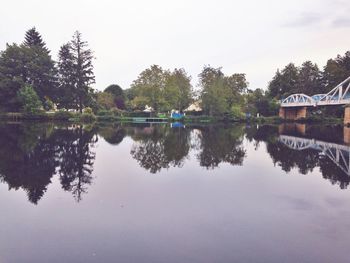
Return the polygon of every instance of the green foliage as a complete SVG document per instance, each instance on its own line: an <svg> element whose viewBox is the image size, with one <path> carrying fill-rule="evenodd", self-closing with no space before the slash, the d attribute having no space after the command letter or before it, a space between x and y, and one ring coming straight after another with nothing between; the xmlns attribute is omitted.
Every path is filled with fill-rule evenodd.
<svg viewBox="0 0 350 263"><path fill-rule="evenodd" d="M17 96L22 105L22 109L25 113L30 114L35 114L40 112L42 107L42 104L39 98L34 89L30 86L26 86L19 90L19 91Z"/></svg>
<svg viewBox="0 0 350 263"><path fill-rule="evenodd" d="M53 116L54 119L61 120L66 120L66 121L74 117L76 115L72 112L71 112L63 110L58 110L60 111L55 112Z"/></svg>
<svg viewBox="0 0 350 263"><path fill-rule="evenodd" d="M205 86L203 90L201 95L202 105L203 110L209 114L210 116L224 114L222 113L228 112L228 104L226 100L225 91L226 93L224 82L224 78L220 76L220 77L217 78L210 82L210 84Z"/></svg>
<svg viewBox="0 0 350 263"><path fill-rule="evenodd" d="M310 61L304 62L301 67L297 67L292 63L288 64L282 71L277 70L276 74L270 82L268 88L268 97L279 99L285 98L291 94L296 93L302 93L308 95L322 94L328 92L337 85L344 80L350 75L350 50L342 56L338 55L335 59L328 60L323 72L319 70L318 66Z"/></svg>
<svg viewBox="0 0 350 263"><path fill-rule="evenodd" d="M161 67L156 65L152 65L149 69L147 69L140 73L139 77L135 80L131 86L131 89L134 89L137 95L132 102L133 107L141 109L142 107L143 109L146 104L152 107L156 111L160 110L165 107L164 91L166 83L167 76L169 73L168 71L164 71Z"/></svg>
<svg viewBox="0 0 350 263"><path fill-rule="evenodd" d="M115 107L119 108L119 109L123 110L126 108L125 103L126 98L123 91L119 85L114 84L109 86L102 92L98 93L97 100L98 105L99 109L109 109Z"/></svg>
<svg viewBox="0 0 350 263"><path fill-rule="evenodd" d="M107 92L99 92L97 95L97 102L99 109L101 109L108 110L114 107L115 107L113 95Z"/></svg>
<svg viewBox="0 0 350 263"><path fill-rule="evenodd" d="M233 107L240 108L244 101L242 94L246 92L248 84L245 77L245 74L234 74L230 76L225 76L222 72L220 67L216 69L206 65L199 75L199 85L201 88L201 93L200 97L202 102L202 107L205 113L207 113L212 116L213 115L221 115L225 113L230 113ZM236 113L240 115L237 111Z"/></svg>
<svg viewBox="0 0 350 263"><path fill-rule="evenodd" d="M243 112L242 111L240 106L236 105L231 107L230 117L234 119L238 119L239 120L244 118L245 117Z"/></svg>
<svg viewBox="0 0 350 263"><path fill-rule="evenodd" d="M38 95L41 101L45 101L45 97L54 98L56 93L56 84L55 80L56 70L48 50L40 45L29 45L23 44L21 45L13 44L11 45L7 45L5 50L0 53L0 104L3 109L7 111L19 111L20 105L16 98L17 92L26 85L31 85Z"/></svg>
<svg viewBox="0 0 350 263"><path fill-rule="evenodd" d="M92 51L87 48L87 42L83 41L80 32L76 31L73 36L73 39L68 43L61 46L59 53L59 60L58 65L59 69L60 95L60 99L61 107L68 108L77 108L82 113L84 106L91 104L91 95L90 97L91 90L90 85L95 83L95 77L93 71L93 66L92 61L94 57Z"/></svg>
<svg viewBox="0 0 350 263"><path fill-rule="evenodd" d="M84 108L83 113L89 114L93 114L93 110L89 107L85 107L87 108Z"/></svg>
<svg viewBox="0 0 350 263"><path fill-rule="evenodd" d="M166 83L164 91L164 95L166 103L167 109L163 110L170 110L174 109L182 111L188 107L192 100L192 91L191 78L184 69L175 69L174 71L167 75Z"/></svg>
<svg viewBox="0 0 350 263"><path fill-rule="evenodd" d="M114 95L114 97L122 96L122 97L124 96L122 88L119 85L115 84L111 84L113 85L109 85L104 91L104 92L109 93Z"/></svg>
<svg viewBox="0 0 350 263"><path fill-rule="evenodd" d="M44 100L43 106L46 111L53 110L54 108L54 103L47 97L45 97L45 102Z"/></svg>
<svg viewBox="0 0 350 263"><path fill-rule="evenodd" d="M109 116L113 115L112 111L108 110L99 110L97 113L98 116Z"/></svg>

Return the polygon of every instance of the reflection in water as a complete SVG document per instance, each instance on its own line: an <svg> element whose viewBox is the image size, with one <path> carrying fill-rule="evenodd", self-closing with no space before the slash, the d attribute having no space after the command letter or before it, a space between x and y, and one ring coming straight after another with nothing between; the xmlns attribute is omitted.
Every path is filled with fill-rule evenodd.
<svg viewBox="0 0 350 263"><path fill-rule="evenodd" d="M77 201L81 201L81 195L87 192L87 185L91 185L92 178L91 174L93 170L93 166L95 158L95 153L90 150L97 141L97 138L92 131L87 131L80 127L70 130L59 130L57 138L59 140L57 156L60 161L59 169L58 172L60 177L60 181L64 190L72 192L73 195Z"/></svg>
<svg viewBox="0 0 350 263"><path fill-rule="evenodd" d="M81 127L57 127L52 124L13 124L0 126L0 177L1 181L7 183L10 189L17 189L21 188L27 193L29 201L35 204L40 200L46 191L48 186L51 182L52 177L58 172L64 190L72 192L78 202L81 198L81 194L86 192L86 185L91 183L91 174L93 169L94 153L91 152L90 147L96 142L97 138L92 131L85 130Z"/></svg>
<svg viewBox="0 0 350 263"><path fill-rule="evenodd" d="M235 165L242 165L245 154L246 153L242 145L243 139L243 126L223 127L208 126L202 128L200 133L201 143L200 148L201 150L198 157L200 164L208 169L213 169L218 166L221 162L228 163Z"/></svg>
<svg viewBox="0 0 350 263"><path fill-rule="evenodd" d="M346 143L347 129L340 126L309 126L298 124L289 124L287 125L280 125L279 130L280 135L277 142L269 143L268 141L267 148L269 153L275 164L280 165L284 171L288 172L293 168L298 167L300 173L305 174L312 172L315 167L319 167L324 178L329 180L333 184L339 184L341 189L345 189L349 185L350 171L349 167L350 161L350 147L343 144Z"/></svg>
<svg viewBox="0 0 350 263"><path fill-rule="evenodd" d="M130 154L142 168L153 174L161 172L172 167L182 168L187 162L194 162L208 170L216 169L220 164L225 163L232 165L242 165L247 153L244 144L244 140L253 144L255 149L259 148L261 144L265 144L267 152L274 163L287 173L296 167L301 174L308 174L318 167L324 178L344 189L349 185L350 171L349 167L350 155L350 147L346 145L350 140L350 131L340 126L309 126L292 124L277 126L254 126L235 125L229 126L219 125L215 126L205 125L194 126L141 124L137 125L122 125L118 124L92 127L72 126L61 126L54 124L29 124L1 124L0 129L0 179L2 183L7 183L10 189L23 189L27 194L29 201L35 204L42 198L52 180L53 176L58 176L62 189L72 193L76 201L80 201L92 182L93 176L94 163L96 156L94 147L98 139L97 134L114 147L119 147L126 136L132 139Z"/></svg>
<svg viewBox="0 0 350 263"><path fill-rule="evenodd" d="M177 167L182 167L189 152L190 148L190 130L179 127L171 128L168 126L163 125L157 126L145 127L141 129L134 129L131 136L135 142L132 147L131 152L132 157L137 160L140 165L141 166L152 173L159 172L162 168Z"/></svg>

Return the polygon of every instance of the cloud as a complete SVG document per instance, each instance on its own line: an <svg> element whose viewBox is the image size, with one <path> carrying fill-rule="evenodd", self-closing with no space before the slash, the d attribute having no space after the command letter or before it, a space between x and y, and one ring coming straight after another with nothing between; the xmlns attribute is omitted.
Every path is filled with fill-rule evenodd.
<svg viewBox="0 0 350 263"><path fill-rule="evenodd" d="M344 27L350 27L350 18L338 18L332 21L332 27L337 27L335 28Z"/></svg>
<svg viewBox="0 0 350 263"><path fill-rule="evenodd" d="M303 13L294 19L290 21L285 23L283 26L286 27L305 27L317 24L323 21L324 20L324 16L322 14L316 13Z"/></svg>

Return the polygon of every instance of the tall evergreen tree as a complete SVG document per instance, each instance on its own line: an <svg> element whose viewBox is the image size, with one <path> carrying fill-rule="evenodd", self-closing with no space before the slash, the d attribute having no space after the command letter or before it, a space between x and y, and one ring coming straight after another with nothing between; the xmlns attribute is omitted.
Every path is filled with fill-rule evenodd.
<svg viewBox="0 0 350 263"><path fill-rule="evenodd" d="M350 51L348 51L342 56L338 55L335 59L331 59L327 61L327 63L324 69L323 79L323 83L325 87L325 92L329 91L341 82L350 76Z"/></svg>
<svg viewBox="0 0 350 263"><path fill-rule="evenodd" d="M317 64L313 64L311 61L307 61L302 64L298 76L297 93L302 93L308 95L313 95L321 93L323 93L322 82L321 80L322 76L321 72L318 67Z"/></svg>
<svg viewBox="0 0 350 263"><path fill-rule="evenodd" d="M49 51L39 32L34 27L25 32L25 39L21 47L28 50L28 55L27 59L23 65L26 72L26 84L31 85L35 90L38 95L43 102L48 98L54 101L56 100L56 86L57 88L56 76L57 72L55 67L55 63L52 59Z"/></svg>
<svg viewBox="0 0 350 263"><path fill-rule="evenodd" d="M26 31L25 35L25 39L23 43L25 46L30 47L38 47L42 49L47 51L48 54L49 52L49 51L46 46L45 42L43 41L42 37L35 27L32 28Z"/></svg>
<svg viewBox="0 0 350 263"><path fill-rule="evenodd" d="M274 77L273 78L269 83L267 93L270 98L276 98L280 99L282 94L284 90L283 91L282 75L279 69L277 69L277 70Z"/></svg>
<svg viewBox="0 0 350 263"><path fill-rule="evenodd" d="M88 46L87 42L82 40L81 32L76 31L70 44L70 48L73 60L73 74L75 82L75 87L76 91L74 94L76 97L77 102L79 111L82 113L83 108L89 99L90 85L95 83L95 77L93 71L93 66L92 62L93 58L93 52L86 47Z"/></svg>
<svg viewBox="0 0 350 263"><path fill-rule="evenodd" d="M76 98L75 80L74 73L74 64L73 55L71 49L70 43L66 44L62 45L59 51L58 58L58 75L59 83L58 98L59 96L58 103L60 108L64 108L68 109L77 107Z"/></svg>
<svg viewBox="0 0 350 263"><path fill-rule="evenodd" d="M82 40L81 33L77 31L73 34L73 38L69 43L62 45L59 51L58 71L59 73L59 93L60 95L59 106L63 108L73 108L77 109L82 113L83 108L90 102L91 89L90 85L95 83L95 77L93 71L93 66L92 62L93 58L93 52L87 48L87 42Z"/></svg>
<svg viewBox="0 0 350 263"><path fill-rule="evenodd" d="M277 71L274 77L270 83L269 82L268 92L269 96L279 99L284 98L294 93L298 93L298 85L299 69L293 63L289 63L281 72Z"/></svg>

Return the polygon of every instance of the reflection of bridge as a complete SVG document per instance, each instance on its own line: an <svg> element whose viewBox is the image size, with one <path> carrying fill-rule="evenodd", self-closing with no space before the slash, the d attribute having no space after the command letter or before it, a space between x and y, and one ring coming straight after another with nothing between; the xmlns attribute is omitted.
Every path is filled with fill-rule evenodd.
<svg viewBox="0 0 350 263"><path fill-rule="evenodd" d="M278 140L291 149L296 150L314 149L322 153L335 163L343 172L350 176L350 148L349 146L326 142L317 140L285 135L280 135Z"/></svg>
<svg viewBox="0 0 350 263"><path fill-rule="evenodd" d="M310 96L303 94L293 94L289 96L281 102L281 106L279 115L281 118L294 120L307 117L307 107L327 106L342 105L350 104L350 76L326 94L318 94ZM348 111L346 108L345 113L344 122L350 122L350 108Z"/></svg>

